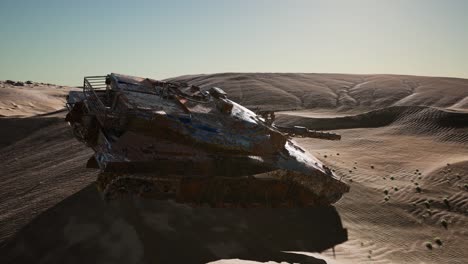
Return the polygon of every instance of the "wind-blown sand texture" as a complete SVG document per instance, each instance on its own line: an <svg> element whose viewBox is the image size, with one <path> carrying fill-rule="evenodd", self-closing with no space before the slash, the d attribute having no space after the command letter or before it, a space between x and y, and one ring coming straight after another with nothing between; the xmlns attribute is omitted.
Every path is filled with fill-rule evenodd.
<svg viewBox="0 0 468 264"><path fill-rule="evenodd" d="M0 263L77 263L97 260L101 263L200 263L212 261L216 263L259 263L254 261L280 261L310 263L467 263L468 211L468 79L388 75L226 73L209 75L183 76L174 79L206 87L218 86L228 92L230 98L248 107L282 111L277 114L277 123L285 125L300 125L319 130L331 130L342 135L342 141L296 138L299 143L337 172L352 188L335 206L343 225L348 231L349 240L335 247L336 258L330 249L320 253L287 254L279 251L303 251L307 248L318 248L321 240L326 239L326 224L336 218L335 211L299 210L259 210L249 209L223 212L218 209L201 208L195 209L169 202L142 201L137 199L108 204L102 201L93 185L96 171L83 168L92 151L73 138L69 128L63 120L65 112L46 113L62 109L67 88L45 87L41 91L34 86L18 87L0 82L0 121L0 182L2 190L0 194ZM426 248L429 241L433 249ZM26 107L30 103L37 108ZM439 246L436 237L443 243Z"/></svg>

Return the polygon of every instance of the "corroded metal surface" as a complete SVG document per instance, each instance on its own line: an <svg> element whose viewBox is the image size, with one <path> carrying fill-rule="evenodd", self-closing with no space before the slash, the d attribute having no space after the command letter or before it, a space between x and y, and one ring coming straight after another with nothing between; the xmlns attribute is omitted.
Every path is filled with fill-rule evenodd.
<svg viewBox="0 0 468 264"><path fill-rule="evenodd" d="M221 207L238 206L312 206L334 203L350 188L342 182L321 162L303 149L269 121L240 105L228 99L228 95L221 89L216 87L206 90L184 84L167 82L115 74L109 76L85 78L83 92L70 92L67 102L69 112L66 119L72 126L75 136L93 149L96 153L88 162L88 167L98 167L101 172L98 177L98 186L106 198L114 198L123 195L138 195L159 199L173 199L180 202L197 205L208 204Z"/></svg>
<svg viewBox="0 0 468 264"><path fill-rule="evenodd" d="M277 129L284 133L294 136L304 137L317 138L329 140L341 140L341 135L333 133L327 132L323 132L319 131L311 130L305 127L299 126L286 127L284 126L276 126Z"/></svg>

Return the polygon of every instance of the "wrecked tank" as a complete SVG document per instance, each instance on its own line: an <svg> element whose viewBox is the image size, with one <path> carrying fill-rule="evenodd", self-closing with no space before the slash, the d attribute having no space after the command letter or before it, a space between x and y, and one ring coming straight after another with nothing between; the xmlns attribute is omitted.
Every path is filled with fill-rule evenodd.
<svg viewBox="0 0 468 264"><path fill-rule="evenodd" d="M97 186L105 199L114 199L122 196L133 195L164 200L170 200L195 206L208 204L214 207L301 207L325 205L333 203L340 199L349 189L330 169L261 117L244 107L232 101L222 89L215 87L205 89L184 83L160 81L112 73L106 76L84 77L83 91L71 91L67 98L68 113L66 119L72 127L75 137L91 147L95 153L87 162L88 168L98 168Z"/></svg>

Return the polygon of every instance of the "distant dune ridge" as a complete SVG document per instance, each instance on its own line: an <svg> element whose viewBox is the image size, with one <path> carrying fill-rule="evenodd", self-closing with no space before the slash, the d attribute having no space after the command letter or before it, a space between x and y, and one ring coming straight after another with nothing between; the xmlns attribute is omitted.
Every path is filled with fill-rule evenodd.
<svg viewBox="0 0 468 264"><path fill-rule="evenodd" d="M320 108L344 110L355 109L367 110L395 106L413 106L417 105L468 110L468 79L395 75L366 75L287 73L220 73L222 74L198 75L190 75L169 79L187 82L203 87L218 86L228 92L230 98L248 107L259 107L266 110L272 110L313 109Z"/></svg>
<svg viewBox="0 0 468 264"><path fill-rule="evenodd" d="M351 186L351 191L340 200L330 212L330 220L338 211L344 228L348 229L348 241L322 253L285 254L279 250L303 251L324 236L310 234L311 239L279 241L267 230L276 230L277 234L295 236L303 230L317 232L328 219L317 219L313 211L288 210L287 214L268 212L263 224L261 211L225 212L221 214L206 208L193 210L186 206L163 202L127 200L109 205L100 199L93 185L97 172L83 168L92 151L74 138L64 119L66 111L62 111L67 93L72 88L31 82L16 86L14 82L0 82L0 238L0 263L71 263L100 261L104 263L166 263L177 260L190 261L223 259L211 263L256 263L242 260L315 263L468 263L468 253L465 248L468 233L468 79L390 75L304 74L300 73L223 73L219 74L181 76L169 79L198 85L204 88L218 86L225 90L231 99L253 109L278 111L277 122L283 125L299 125L318 130L330 130L343 136L341 142L304 138L293 138L331 168ZM255 230L245 230L245 220L250 222ZM284 222L288 214L293 219L290 227ZM194 226L206 228L206 233L193 230Z"/></svg>

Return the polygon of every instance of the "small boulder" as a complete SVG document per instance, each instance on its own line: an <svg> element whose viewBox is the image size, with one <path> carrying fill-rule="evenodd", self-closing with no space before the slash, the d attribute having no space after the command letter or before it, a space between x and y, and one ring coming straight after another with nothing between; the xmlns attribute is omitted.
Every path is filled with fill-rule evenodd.
<svg viewBox="0 0 468 264"><path fill-rule="evenodd" d="M425 245L427 249L432 250L433 248L432 243L430 242L426 242Z"/></svg>
<svg viewBox="0 0 468 264"><path fill-rule="evenodd" d="M14 83L14 86L24 86L24 82L18 81Z"/></svg>
<svg viewBox="0 0 468 264"><path fill-rule="evenodd" d="M446 230L448 228L448 224L447 220L443 219L441 220L441 224Z"/></svg>

